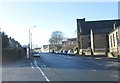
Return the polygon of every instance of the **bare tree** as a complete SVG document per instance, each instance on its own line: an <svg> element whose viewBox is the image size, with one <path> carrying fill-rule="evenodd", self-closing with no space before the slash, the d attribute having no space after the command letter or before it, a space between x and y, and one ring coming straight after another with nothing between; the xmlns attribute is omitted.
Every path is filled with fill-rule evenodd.
<svg viewBox="0 0 120 83"><path fill-rule="evenodd" d="M59 31L54 31L53 33L52 31L51 38L49 40L51 47L52 50L59 50L61 47L62 42L64 38L64 36L63 32Z"/></svg>

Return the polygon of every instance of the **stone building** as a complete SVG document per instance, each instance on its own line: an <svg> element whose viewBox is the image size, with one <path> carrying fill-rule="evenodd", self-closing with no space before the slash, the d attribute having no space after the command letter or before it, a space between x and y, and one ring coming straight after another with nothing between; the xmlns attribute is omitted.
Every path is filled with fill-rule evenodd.
<svg viewBox="0 0 120 83"><path fill-rule="evenodd" d="M91 55L92 52L92 55L98 55L96 54L101 55L99 54L105 55L108 51L108 45L109 47L108 38L108 32L112 31L113 30L113 26L114 26L118 27L116 26L120 25L120 21L119 19L113 20L106 20L90 21L85 21L85 18L81 19L77 19L77 33L78 45L79 53L83 53L87 55L87 54L90 55Z"/></svg>
<svg viewBox="0 0 120 83"><path fill-rule="evenodd" d="M40 47L38 47L33 49L35 50L33 51L41 53L42 52L41 49L43 48Z"/></svg>
<svg viewBox="0 0 120 83"><path fill-rule="evenodd" d="M75 47L77 47L77 38L67 38L66 41L62 41L62 49L65 50L70 50L74 51Z"/></svg>
<svg viewBox="0 0 120 83"><path fill-rule="evenodd" d="M108 35L109 35L109 52L108 56L112 58L114 57L115 58L119 57L117 56L120 55L120 26L116 27L114 27L114 31L113 29Z"/></svg>
<svg viewBox="0 0 120 83"><path fill-rule="evenodd" d="M50 52L50 45L44 45L41 47L41 51L44 52Z"/></svg>

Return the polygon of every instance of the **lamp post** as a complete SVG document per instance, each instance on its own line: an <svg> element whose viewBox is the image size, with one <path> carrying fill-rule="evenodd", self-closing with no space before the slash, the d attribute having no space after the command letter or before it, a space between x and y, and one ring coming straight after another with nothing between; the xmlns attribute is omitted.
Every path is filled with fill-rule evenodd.
<svg viewBox="0 0 120 83"><path fill-rule="evenodd" d="M33 26L29 28L29 38L28 51L29 51L27 59L28 57L29 59L31 55L32 45L32 34L30 29L34 27L38 27L37 26Z"/></svg>

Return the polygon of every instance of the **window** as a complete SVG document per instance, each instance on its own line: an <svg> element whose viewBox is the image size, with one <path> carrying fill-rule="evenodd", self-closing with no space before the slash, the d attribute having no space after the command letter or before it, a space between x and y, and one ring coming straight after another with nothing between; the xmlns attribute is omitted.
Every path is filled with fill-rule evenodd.
<svg viewBox="0 0 120 83"><path fill-rule="evenodd" d="M112 36L110 36L111 48L112 46Z"/></svg>
<svg viewBox="0 0 120 83"><path fill-rule="evenodd" d="M113 44L115 48L115 35L113 33Z"/></svg>
<svg viewBox="0 0 120 83"><path fill-rule="evenodd" d="M118 41L118 32L116 32L116 38Z"/></svg>

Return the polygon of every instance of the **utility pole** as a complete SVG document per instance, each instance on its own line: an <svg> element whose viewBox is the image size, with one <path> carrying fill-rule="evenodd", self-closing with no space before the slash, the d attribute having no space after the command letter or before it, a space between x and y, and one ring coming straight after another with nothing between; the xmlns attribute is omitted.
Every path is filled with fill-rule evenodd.
<svg viewBox="0 0 120 83"><path fill-rule="evenodd" d="M32 46L32 34L30 30L30 28L36 27L38 26L32 26L34 27L30 27L29 30L29 39L28 50L28 54L27 58L30 58L31 54Z"/></svg>
<svg viewBox="0 0 120 83"><path fill-rule="evenodd" d="M30 27L29 30L29 39L28 48L27 53L28 51L27 56L28 60L30 57L30 52L31 54L30 49Z"/></svg>
<svg viewBox="0 0 120 83"><path fill-rule="evenodd" d="M32 49L32 33L30 34L31 38L30 41L31 39L31 51Z"/></svg>

